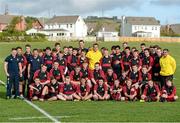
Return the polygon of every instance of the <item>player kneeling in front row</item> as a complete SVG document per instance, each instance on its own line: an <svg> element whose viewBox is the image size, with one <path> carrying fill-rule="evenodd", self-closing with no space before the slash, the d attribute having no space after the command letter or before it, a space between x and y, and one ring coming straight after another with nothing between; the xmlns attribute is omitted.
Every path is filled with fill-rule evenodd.
<svg viewBox="0 0 180 123"><path fill-rule="evenodd" d="M162 94L160 100L162 102L166 102L164 101L171 102L175 101L179 98L178 97L176 94L176 88L170 80L169 80L165 82L167 83L166 84L162 89Z"/></svg>
<svg viewBox="0 0 180 123"><path fill-rule="evenodd" d="M66 75L64 84L61 84L59 87L59 94L57 95L58 99L65 101L67 100L68 101L75 100L73 99L78 100L82 99L77 95L77 86L71 83L70 77L68 75L67 77Z"/></svg>
<svg viewBox="0 0 180 123"><path fill-rule="evenodd" d="M94 92L93 99L96 100L106 100L110 99L110 95L108 93L108 88L107 84L104 83L104 79L102 78L100 78L99 77L98 82L94 87Z"/></svg>
<svg viewBox="0 0 180 123"><path fill-rule="evenodd" d="M92 95L90 87L86 79L87 78L81 78L80 85L78 87L78 95L82 98L80 99L86 101L87 100L91 100L91 99L93 95Z"/></svg>
<svg viewBox="0 0 180 123"><path fill-rule="evenodd" d="M126 84L123 88L124 96L125 94L125 100L128 101L136 101L137 99L137 92L135 87L133 86L132 85L132 81L133 80L130 79L126 80Z"/></svg>
<svg viewBox="0 0 180 123"><path fill-rule="evenodd" d="M147 102L150 102L159 101L160 97L160 91L158 85L156 84L151 80L149 80L147 85L146 85L143 93L141 97L141 99Z"/></svg>
<svg viewBox="0 0 180 123"><path fill-rule="evenodd" d="M44 88L43 87L40 83L40 79L38 78L36 78L34 79L35 83L33 83L30 85L29 86L30 90L29 91L29 99L34 101L37 100L41 99L42 97L42 93ZM46 91L46 88L45 89Z"/></svg>
<svg viewBox="0 0 180 123"><path fill-rule="evenodd" d="M119 80L115 80L114 83L114 84L115 85L111 86L110 91L112 99L118 101L122 101L120 100L124 101L125 99L126 98L122 97L122 86L120 84Z"/></svg>
<svg viewBox="0 0 180 123"><path fill-rule="evenodd" d="M57 80L53 77L51 77L51 81L49 85L48 86L48 93L47 97L49 101L54 101L58 99L57 94L58 96L59 90L59 84Z"/></svg>

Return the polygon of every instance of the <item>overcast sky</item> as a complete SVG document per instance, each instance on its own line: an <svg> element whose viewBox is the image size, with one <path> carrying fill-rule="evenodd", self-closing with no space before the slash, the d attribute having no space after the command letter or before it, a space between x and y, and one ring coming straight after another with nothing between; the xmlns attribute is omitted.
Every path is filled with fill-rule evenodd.
<svg viewBox="0 0 180 123"><path fill-rule="evenodd" d="M5 4L6 5L8 5L9 11L12 14L20 14L32 16L43 17L47 17L55 15L80 15L84 17L89 16L102 16L102 15L111 17L112 16L116 16L121 17L122 15L129 16L151 16L155 17L160 20L162 24L171 23L180 23L180 0L0 0L0 14L4 13Z"/></svg>

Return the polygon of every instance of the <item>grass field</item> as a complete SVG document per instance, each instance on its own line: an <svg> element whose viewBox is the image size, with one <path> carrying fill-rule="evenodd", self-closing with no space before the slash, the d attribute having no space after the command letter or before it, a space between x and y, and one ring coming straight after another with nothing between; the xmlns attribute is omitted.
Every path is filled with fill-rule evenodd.
<svg viewBox="0 0 180 123"><path fill-rule="evenodd" d="M121 122L119 121L128 122L180 122L180 101L172 103L151 103L129 102L117 102L113 101L99 102L63 102L59 101L51 102L32 102L47 112L52 116L53 116L62 122L104 122L102 121L111 122ZM51 122L51 120L47 118L42 114L33 108L25 102L21 100L5 100L5 88L2 86L0 86L0 122L33 122L37 121L38 122ZM148 45L157 44L164 48L168 48L172 55L176 59L177 63L177 69L174 82L177 87L177 93L179 97L180 95L180 48L180 43L150 43L149 41ZM0 80L5 81L5 75L3 71L3 62L6 56L9 55L9 52L12 47L20 46L24 47L25 43L0 43ZM47 46L52 46L55 44L51 42L45 42L41 43L30 43L35 48L43 48ZM100 47L104 46L109 48L113 45L117 45L117 44L121 45L121 42L108 42L104 43L100 43ZM78 43L75 42L71 43L62 43L62 46L67 45L77 46ZM139 47L141 42L134 43L130 43L130 46L134 46ZM92 43L87 43L86 46L87 47L91 46Z"/></svg>

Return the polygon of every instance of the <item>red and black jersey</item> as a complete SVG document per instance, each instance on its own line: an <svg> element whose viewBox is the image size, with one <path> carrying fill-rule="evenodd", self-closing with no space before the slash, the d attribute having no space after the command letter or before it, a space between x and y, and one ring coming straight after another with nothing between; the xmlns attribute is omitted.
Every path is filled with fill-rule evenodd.
<svg viewBox="0 0 180 123"><path fill-rule="evenodd" d="M61 58L59 58L56 60L59 64L59 68L63 70L63 72L64 72L67 65L67 60L64 58L59 59Z"/></svg>
<svg viewBox="0 0 180 123"><path fill-rule="evenodd" d="M121 62L122 60L121 64L122 62L121 66L123 71L129 71L131 66L131 62L132 56L130 55L127 56L126 54L124 57L123 55Z"/></svg>
<svg viewBox="0 0 180 123"><path fill-rule="evenodd" d="M144 52L142 50L139 54L140 59L143 59L145 56Z"/></svg>
<svg viewBox="0 0 180 123"><path fill-rule="evenodd" d="M131 61L131 67L135 65L139 67L140 66L142 66L142 60L139 58L132 58Z"/></svg>
<svg viewBox="0 0 180 123"><path fill-rule="evenodd" d="M94 86L94 89L99 95L104 96L105 92L108 91L108 88L106 84L101 85L97 84Z"/></svg>
<svg viewBox="0 0 180 123"><path fill-rule="evenodd" d="M104 56L100 61L101 67L102 65L102 70L105 72L107 72L107 69L110 68L111 68L111 61L112 61L110 56L106 57Z"/></svg>
<svg viewBox="0 0 180 123"><path fill-rule="evenodd" d="M97 70L93 70L92 72L91 70L90 78L94 78L96 82L101 76L104 80L106 80L105 77L105 75L103 71L101 70L95 71Z"/></svg>
<svg viewBox="0 0 180 123"><path fill-rule="evenodd" d="M78 73L77 74L74 70L72 71L71 71L70 75L70 79L73 81L80 81L81 77L82 79L82 75L81 71Z"/></svg>
<svg viewBox="0 0 180 123"><path fill-rule="evenodd" d="M120 84L118 87L114 85L112 87L111 85L111 90L112 90L111 94L116 94L118 92L114 93L113 91L116 91L122 89L122 86Z"/></svg>
<svg viewBox="0 0 180 123"><path fill-rule="evenodd" d="M42 83L43 83L49 80L50 82L50 76L48 72L42 72L41 70L37 70L34 74L34 78L32 79L39 78Z"/></svg>
<svg viewBox="0 0 180 123"><path fill-rule="evenodd" d="M78 93L81 93L82 97L83 95L84 97L87 92L89 94L91 90L90 89L89 85L87 84L84 85L80 84L78 89Z"/></svg>
<svg viewBox="0 0 180 123"><path fill-rule="evenodd" d="M89 78L90 76L90 74L89 69L83 69L82 67L81 71L83 79L84 78Z"/></svg>
<svg viewBox="0 0 180 123"><path fill-rule="evenodd" d="M47 69L49 72L52 68L52 65L54 61L53 57L54 56L50 55L45 54L43 58L44 59L44 63L47 67Z"/></svg>
<svg viewBox="0 0 180 123"><path fill-rule="evenodd" d="M160 57L156 55L154 58L154 62L152 70L153 73L159 73L161 69L159 61L160 59Z"/></svg>
<svg viewBox="0 0 180 123"><path fill-rule="evenodd" d="M63 57L65 60L68 60L68 57L71 55L67 54L64 54Z"/></svg>
<svg viewBox="0 0 180 123"><path fill-rule="evenodd" d="M88 62L88 61L87 57L83 58L81 56L78 60L78 64L82 67L82 65L84 62Z"/></svg>
<svg viewBox="0 0 180 123"><path fill-rule="evenodd" d="M173 96L176 96L176 87L174 86L169 87L167 86L163 86L162 90L162 94L167 94L168 95L167 99L171 99L175 97Z"/></svg>
<svg viewBox="0 0 180 123"><path fill-rule="evenodd" d="M107 74L106 73L106 78L108 85L113 86L114 85L114 81L117 80L117 76L114 72L111 76Z"/></svg>
<svg viewBox="0 0 180 123"><path fill-rule="evenodd" d="M52 92L52 87L54 90L56 95L57 94L59 93L59 83L57 82L55 83L51 83L50 87L51 87L49 91Z"/></svg>
<svg viewBox="0 0 180 123"><path fill-rule="evenodd" d="M31 84L32 86L35 87L36 89L33 89L33 94L39 95L41 93L43 88L41 84L36 85L35 83ZM38 89L36 90L36 89Z"/></svg>
<svg viewBox="0 0 180 123"><path fill-rule="evenodd" d="M129 73L129 77L132 81L132 84L134 84L140 81L140 72L135 72L133 71Z"/></svg>
<svg viewBox="0 0 180 123"><path fill-rule="evenodd" d="M148 81L152 79L152 77L150 73L147 73L145 74L141 72L140 77L140 82L143 84L147 83Z"/></svg>
<svg viewBox="0 0 180 123"><path fill-rule="evenodd" d="M62 94L70 95L76 92L77 92L77 87L74 85L70 83L71 84L65 84L67 83L60 85L59 88L59 92L64 93Z"/></svg>
<svg viewBox="0 0 180 123"><path fill-rule="evenodd" d="M124 94L127 93L129 95L134 95L136 91L135 87L130 86L132 87L128 87L126 84L123 88L123 92Z"/></svg>
<svg viewBox="0 0 180 123"><path fill-rule="evenodd" d="M119 77L120 85L125 86L126 85L125 81L129 78L127 77L125 77L121 76Z"/></svg>
<svg viewBox="0 0 180 123"><path fill-rule="evenodd" d="M145 66L150 67L151 66L152 68L154 61L153 59L150 55L149 57L144 57L142 60L142 65Z"/></svg>
<svg viewBox="0 0 180 123"><path fill-rule="evenodd" d="M114 54L112 58L112 64L114 65L116 61L121 61L122 55L120 54Z"/></svg>
<svg viewBox="0 0 180 123"><path fill-rule="evenodd" d="M76 67L74 66L78 65L78 56L70 55L72 56L68 56L68 60L67 63L73 67Z"/></svg>
<svg viewBox="0 0 180 123"><path fill-rule="evenodd" d="M148 85L146 85L144 90L143 95L150 96L154 97L157 96L158 92L159 94L160 92L158 85L154 84L153 87L151 87Z"/></svg>
<svg viewBox="0 0 180 123"><path fill-rule="evenodd" d="M23 55L18 55L18 58L21 63L22 67L27 66L28 62L25 56Z"/></svg>
<svg viewBox="0 0 180 123"><path fill-rule="evenodd" d="M54 68L50 70L50 77L54 77L57 81L61 82L62 81L62 77L63 73L62 69L58 69L60 68L56 69Z"/></svg>

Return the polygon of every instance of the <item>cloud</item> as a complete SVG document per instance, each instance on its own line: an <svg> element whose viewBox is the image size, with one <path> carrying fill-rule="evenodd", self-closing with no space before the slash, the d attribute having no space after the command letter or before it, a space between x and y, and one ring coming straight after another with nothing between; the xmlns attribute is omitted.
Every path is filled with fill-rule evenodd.
<svg viewBox="0 0 180 123"><path fill-rule="evenodd" d="M42 15L46 13L46 15L49 11L54 14L80 14L84 15L86 14L99 12L103 10L106 11L113 10L118 8L123 9L134 9L139 8L139 4L143 1L141 0L98 0L0 0L0 4L8 4L9 8L9 9L11 12L22 13L28 15Z"/></svg>
<svg viewBox="0 0 180 123"><path fill-rule="evenodd" d="M165 6L171 6L169 5L173 6L171 5L175 6L179 6L180 8L180 0L151 0L151 4Z"/></svg>

